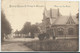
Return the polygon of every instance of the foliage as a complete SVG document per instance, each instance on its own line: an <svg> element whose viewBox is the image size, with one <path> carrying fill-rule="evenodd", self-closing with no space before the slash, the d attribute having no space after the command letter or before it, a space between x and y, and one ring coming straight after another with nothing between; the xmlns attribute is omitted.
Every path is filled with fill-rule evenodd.
<svg viewBox="0 0 80 53"><path fill-rule="evenodd" d="M39 40L49 39L49 34L47 33L43 33L38 35Z"/></svg>
<svg viewBox="0 0 80 53"><path fill-rule="evenodd" d="M31 33L31 37L34 38L34 34L39 32L38 26L36 24L32 24L32 26L30 22L26 22L23 27L20 31L21 34L28 34L30 32Z"/></svg>
<svg viewBox="0 0 80 53"><path fill-rule="evenodd" d="M18 34L19 34L19 31L17 30L13 33Z"/></svg>
<svg viewBox="0 0 80 53"><path fill-rule="evenodd" d="M10 34L12 29L11 28L10 24L6 18L4 13L1 11L1 35L2 41L4 37L4 33L6 35Z"/></svg>
<svg viewBox="0 0 80 53"><path fill-rule="evenodd" d="M32 25L30 31L32 33L38 33L39 31L38 26L36 25Z"/></svg>
<svg viewBox="0 0 80 53"><path fill-rule="evenodd" d="M77 13L77 17L75 17L79 19L79 13Z"/></svg>

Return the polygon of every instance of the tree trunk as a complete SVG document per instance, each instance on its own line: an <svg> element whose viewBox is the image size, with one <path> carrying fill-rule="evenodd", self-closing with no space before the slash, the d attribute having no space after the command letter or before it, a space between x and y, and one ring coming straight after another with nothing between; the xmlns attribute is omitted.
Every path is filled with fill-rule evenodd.
<svg viewBox="0 0 80 53"><path fill-rule="evenodd" d="M1 43L4 42L4 33L1 33Z"/></svg>

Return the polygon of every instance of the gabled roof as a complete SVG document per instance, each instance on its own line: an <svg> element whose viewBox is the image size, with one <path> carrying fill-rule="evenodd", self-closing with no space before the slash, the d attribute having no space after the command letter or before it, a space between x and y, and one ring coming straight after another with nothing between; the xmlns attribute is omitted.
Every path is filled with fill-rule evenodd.
<svg viewBox="0 0 80 53"><path fill-rule="evenodd" d="M65 23L68 24L75 24L74 19L73 21L71 14L67 22Z"/></svg>
<svg viewBox="0 0 80 53"><path fill-rule="evenodd" d="M72 25L72 23L75 24L79 24L78 20L77 20L76 16L70 16L72 15L68 16L65 16L61 15L60 11L59 13L59 9L53 9L47 10L46 7L44 11L45 19L48 18L50 18L50 21L52 25L55 24L56 25L60 25L69 24L70 21Z"/></svg>
<svg viewBox="0 0 80 53"><path fill-rule="evenodd" d="M61 16L54 21L56 22L53 22L53 25L63 25L67 23L68 21L72 21L68 19L72 19L68 16ZM78 20L77 20L76 16L72 16L73 22L76 24L78 24Z"/></svg>

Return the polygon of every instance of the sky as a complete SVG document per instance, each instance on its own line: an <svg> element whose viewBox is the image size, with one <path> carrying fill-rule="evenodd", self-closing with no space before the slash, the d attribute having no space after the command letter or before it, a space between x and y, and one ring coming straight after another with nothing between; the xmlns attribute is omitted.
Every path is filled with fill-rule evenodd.
<svg viewBox="0 0 80 53"><path fill-rule="evenodd" d="M78 8L79 4L78 1L37 1L23 0L2 0L2 5L1 6L4 13L7 19L10 23L12 28L14 31L17 30L21 30L25 22L31 22L33 24L37 23L41 23L43 18L43 13L45 5L48 11L50 8L56 9L59 8L61 14L64 15L68 15L68 17L71 12L71 15L76 15L77 14L79 9L78 10L79 6Z"/></svg>

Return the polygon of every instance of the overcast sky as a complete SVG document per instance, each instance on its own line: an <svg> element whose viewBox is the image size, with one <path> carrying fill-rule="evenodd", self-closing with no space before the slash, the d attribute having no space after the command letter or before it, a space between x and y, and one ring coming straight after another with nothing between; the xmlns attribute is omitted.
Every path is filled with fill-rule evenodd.
<svg viewBox="0 0 80 53"><path fill-rule="evenodd" d="M45 1L47 2L43 1L34 1L34 2L27 0L2 0L2 9L4 12L7 19L10 23L11 25L13 30L15 31L16 29L19 30L23 27L24 23L28 21L32 23L33 24L37 23L35 22L41 23L42 22L43 14L44 7L45 5L48 11L50 8L57 8L55 9L59 8L62 15L69 15L71 12L72 15L76 15L77 14L79 9L78 8L78 2L73 2L75 1L71 2L66 1L68 2L64 1Z"/></svg>

